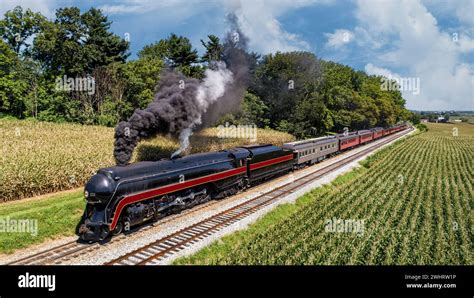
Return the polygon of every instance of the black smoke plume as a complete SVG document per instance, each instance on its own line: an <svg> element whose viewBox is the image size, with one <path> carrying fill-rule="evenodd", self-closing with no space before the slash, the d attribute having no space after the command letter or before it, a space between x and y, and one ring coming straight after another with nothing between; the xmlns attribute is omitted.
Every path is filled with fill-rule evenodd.
<svg viewBox="0 0 474 298"><path fill-rule="evenodd" d="M227 86L223 100L215 101L209 108L203 122L202 127L207 127L215 123L221 116L231 112L235 112L239 109L244 94L250 81L249 66L253 58L247 51L248 39L239 28L237 16L233 13L227 14L227 19L230 29L224 39L224 50L222 60L233 75L233 82Z"/></svg>
<svg viewBox="0 0 474 298"><path fill-rule="evenodd" d="M137 109L127 121L120 121L115 130L114 156L117 164L122 165L129 163L135 148L142 139L153 137L158 134L169 135L180 139L180 149L172 155L177 156L189 146L189 138L193 131L199 130L212 124L222 115L235 110L239 107L248 83L248 66L249 56L246 52L247 39L238 28L236 16L231 13L228 17L231 29L224 41L224 50L222 60L215 63L213 69L207 69L203 81L193 78L189 78L173 70L167 70L162 74L154 100L143 110Z"/></svg>

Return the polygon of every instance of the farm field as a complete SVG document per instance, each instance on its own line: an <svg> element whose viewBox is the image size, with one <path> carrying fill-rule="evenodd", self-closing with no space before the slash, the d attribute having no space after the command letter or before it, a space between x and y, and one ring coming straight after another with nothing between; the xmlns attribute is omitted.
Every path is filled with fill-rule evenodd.
<svg viewBox="0 0 474 298"><path fill-rule="evenodd" d="M36 221L38 226L38 234L22 233L0 233L0 253L11 253L18 249L63 236L72 236L85 206L82 188L87 179L101 167L113 165L113 128L94 126L83 126L75 124L61 124L42 122L0 119L0 135L2 139L0 166L0 213L0 219L12 220L28 218ZM179 147L178 142L158 136L154 139L141 142L135 153L134 160L150 160L167 157ZM216 128L209 128L192 137L193 146L192 152L219 150L250 142L244 139L218 139ZM295 139L292 135L270 130L259 129L257 133L259 142L284 142ZM65 189L74 189L66 193L51 193ZM44 195L23 200L18 199L40 194Z"/></svg>
<svg viewBox="0 0 474 298"><path fill-rule="evenodd" d="M102 167L114 165L113 152L113 140L114 129L100 126L87 126L66 123L62 124L3 118L0 122L0 136L2 140L0 166L0 202L9 201L73 188L82 187L92 174ZM225 139L217 138L217 128L208 128L191 137L191 153L221 150L239 145L252 143L247 139ZM170 156L172 152L178 149L179 143L168 138L158 136L152 139L141 142L134 152L134 161L145 160L155 160ZM291 135L271 130L257 129L257 142L264 143L270 142L281 144L295 139Z"/></svg>
<svg viewBox="0 0 474 298"><path fill-rule="evenodd" d="M296 204L282 205L263 217L247 229L227 236L191 256L177 260L176 264L280 264L288 265L311 264L323 265L358 264L372 265L409 264L473 264L473 217L474 195L473 188L474 124L435 124L429 123L427 132L411 136L380 151L361 163L362 167L338 178L331 184L314 190L297 200ZM338 225L336 229L328 229L328 220L333 222L356 223L360 225Z"/></svg>

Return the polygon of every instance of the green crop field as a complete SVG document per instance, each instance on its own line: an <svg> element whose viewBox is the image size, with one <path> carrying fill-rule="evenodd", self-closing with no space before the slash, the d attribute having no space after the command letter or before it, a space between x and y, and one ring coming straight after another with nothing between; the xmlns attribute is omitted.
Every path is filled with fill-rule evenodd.
<svg viewBox="0 0 474 298"><path fill-rule="evenodd" d="M92 174L102 167L114 165L113 152L113 140L114 129L100 126L88 126L66 123L60 124L34 121L30 120L15 120L4 118L0 120L0 136L2 140L0 164L0 202L7 201L74 188L82 187ZM217 128L208 128L196 134L191 137L191 153L214 151L250 143L250 139L229 139L217 138ZM178 149L179 145L177 141L163 136L158 136L152 139L141 142L134 153L134 161L143 160L155 160L170 156L172 152ZM257 134L257 142L281 144L295 139L292 135L272 130L258 129Z"/></svg>
<svg viewBox="0 0 474 298"><path fill-rule="evenodd" d="M428 131L410 137L380 151L362 163L362 167L338 178L332 184L316 189L299 199L297 203L280 206L246 229L227 236L200 251L195 255L177 260L177 264L368 264L473 264L473 215L474 195L473 191L474 125L463 124L428 124ZM326 229L331 218L345 222L359 223L358 229L349 225L334 229Z"/></svg>
<svg viewBox="0 0 474 298"><path fill-rule="evenodd" d="M61 190L82 187L86 181L98 168L113 165L113 129L99 126L85 126L74 124L62 124L32 121L0 119L0 134L2 141L0 167L0 217L2 221L27 219L36 221L38 234L4 232L0 233L0 253L11 253L18 249L59 237L73 235L75 226L79 221L85 206L82 190L75 189L67 193L49 193ZM216 128L208 128L192 137L192 152L214 151L239 145L251 143L246 139L218 139ZM168 138L160 136L142 142L135 151L134 160L154 160L168 156L180 146L177 142ZM279 144L295 139L291 135L271 130L257 129L257 142ZM25 200L18 199L41 194L46 195Z"/></svg>

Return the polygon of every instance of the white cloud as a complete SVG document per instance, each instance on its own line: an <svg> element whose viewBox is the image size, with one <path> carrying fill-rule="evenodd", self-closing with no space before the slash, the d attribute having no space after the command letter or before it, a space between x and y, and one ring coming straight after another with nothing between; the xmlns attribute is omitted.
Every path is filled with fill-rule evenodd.
<svg viewBox="0 0 474 298"><path fill-rule="evenodd" d="M400 68L402 77L419 77L421 82L421 91L419 95L408 93L402 93L407 100L407 107L414 109L474 109L474 66L463 62L461 54L473 51L474 43L467 35L455 42L449 33L441 31L435 18L420 1L411 0L391 1L380 1L358 0L356 15L358 23L373 40L383 39L388 37L390 41L390 50L384 52L378 51L374 59L382 68L367 63L366 69L375 72L391 72L390 68Z"/></svg>
<svg viewBox="0 0 474 298"><path fill-rule="evenodd" d="M193 13L191 12L199 6L202 6L206 4L205 2L195 1L171 0L163 0L159 1L151 0L123 0L116 2L119 4L106 4L99 7L101 9L107 14L139 14L160 11L170 15L180 14L184 11Z"/></svg>
<svg viewBox="0 0 474 298"><path fill-rule="evenodd" d="M458 35L459 49L460 52L465 53L469 52L474 51L474 39L469 38L467 35Z"/></svg>
<svg viewBox="0 0 474 298"><path fill-rule="evenodd" d="M243 32L249 39L249 47L253 50L264 54L271 53L278 51L284 51L307 50L310 48L309 44L302 39L299 35L288 32L283 29L277 18L282 15L296 9L315 4L315 1L302 1L280 0L276 1L258 0L243 0L239 1L227 2L227 10L235 12L238 17L239 24Z"/></svg>
<svg viewBox="0 0 474 298"><path fill-rule="evenodd" d="M216 17L216 23L220 23L217 19L225 17L225 12L235 12L238 18L239 25L244 33L249 39L249 45L250 49L264 54L279 51L283 51L306 50L310 49L310 45L306 42L298 35L284 30L277 18L289 12L309 5L320 4L330 4L334 0L321 0L317 1L311 0L235 0L220 2L208 1L210 2L175 0L160 1L150 0L123 0L118 3L111 5L104 5L100 7L106 14L142 14L152 11L156 12L161 21L166 20L171 20L175 22L184 20L202 12L204 6L224 9L222 15L214 16L209 17Z"/></svg>
<svg viewBox="0 0 474 298"><path fill-rule="evenodd" d="M354 33L348 30L344 29L338 29L333 32L335 33L326 33L325 35L328 39L327 43L326 44L327 47L338 48L352 41L354 37Z"/></svg>
<svg viewBox="0 0 474 298"><path fill-rule="evenodd" d="M354 28L354 35L353 37L356 43L361 46L368 47L368 49L379 49L386 43L390 41L385 38L381 37L377 38L375 38L364 28L358 26Z"/></svg>
<svg viewBox="0 0 474 298"><path fill-rule="evenodd" d="M400 75L389 70L385 68L375 66L371 63L367 63L365 67L365 70L367 74L372 75L384 76L387 78L395 78L395 77L399 78L401 76Z"/></svg>
<svg viewBox="0 0 474 298"><path fill-rule="evenodd" d="M466 25L474 25L474 19L473 15L474 9L474 1L470 0L458 0L454 1L436 0L423 0L423 4L430 9L436 14L441 15L453 17L457 18L460 22Z"/></svg>
<svg viewBox="0 0 474 298"><path fill-rule="evenodd" d="M129 16L135 19L140 18L140 15L149 14L142 20L145 26L156 26L160 24L167 26L174 25L184 22L189 18L198 15L203 14L203 12L215 6L215 3L211 1L203 1L165 0L161 1L151 0L122 0L113 4L109 4L98 6L106 15L120 15ZM151 12L152 18L149 17Z"/></svg>
<svg viewBox="0 0 474 298"><path fill-rule="evenodd" d="M49 18L54 17L54 1L50 0L44 0L40 1L36 0L1 0L0 9L0 13L2 17L6 11L11 10L17 6L22 6L23 9L30 8L34 12L39 12L45 16Z"/></svg>
<svg viewBox="0 0 474 298"><path fill-rule="evenodd" d="M128 5L124 4L114 5L109 5L108 4L100 6L100 8L104 13L109 14L119 14L130 13L134 13L141 12L139 13L145 12L145 10L143 6L137 5Z"/></svg>
<svg viewBox="0 0 474 298"><path fill-rule="evenodd" d="M470 0L466 0L468 1L456 2L457 4L458 2L458 6L456 10L456 14L459 20L464 23L470 25L474 25L474 1Z"/></svg>

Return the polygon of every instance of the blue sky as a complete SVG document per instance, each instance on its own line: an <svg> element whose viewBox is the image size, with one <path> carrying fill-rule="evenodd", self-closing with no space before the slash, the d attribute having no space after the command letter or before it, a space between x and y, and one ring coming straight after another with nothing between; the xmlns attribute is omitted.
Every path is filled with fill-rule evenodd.
<svg viewBox="0 0 474 298"><path fill-rule="evenodd" d="M304 50L313 52L324 59L346 64L369 73L388 76L400 79L419 79L419 93L409 86L402 92L407 101L407 108L427 110L474 110L474 0L443 1L439 0L234 0L225 1L209 0L122 0L114 1L42 0L2 0L1 14L19 4L54 18L55 8L67 6L79 6L83 12L92 6L101 8L113 22L112 30L119 35L129 34L131 43L131 59L135 59L137 52L145 45L166 37L172 32L189 38L201 54L203 49L199 41L209 34L223 36L227 29L225 17L228 12L236 12L241 27L250 40L250 49L264 54L279 51Z"/></svg>

